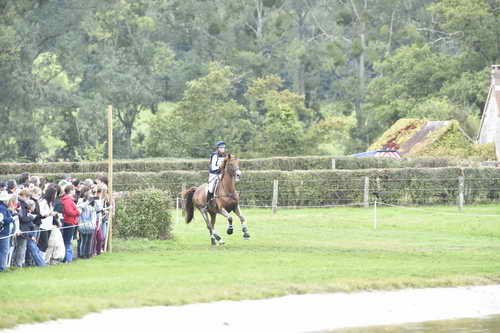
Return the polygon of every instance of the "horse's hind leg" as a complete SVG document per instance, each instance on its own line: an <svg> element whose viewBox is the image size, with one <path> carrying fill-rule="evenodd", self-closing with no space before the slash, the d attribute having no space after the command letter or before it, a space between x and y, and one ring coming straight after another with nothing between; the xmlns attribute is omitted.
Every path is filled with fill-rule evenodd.
<svg viewBox="0 0 500 333"><path fill-rule="evenodd" d="M199 210L201 214L206 223L207 227L207 228L209 231L210 238L211 240L211 244L213 247L216 246L216 237L215 237L212 225L212 223L209 219L209 217L206 209L204 208L203 208Z"/></svg>
<svg viewBox="0 0 500 333"><path fill-rule="evenodd" d="M219 242L220 245L224 245L225 242L224 241L221 236L217 233L215 227L216 217L216 213L210 213L211 223L213 235L215 238L217 242Z"/></svg>
<svg viewBox="0 0 500 333"><path fill-rule="evenodd" d="M221 209L220 212L223 216L227 218L228 222L228 226L227 233L229 235L233 234L233 220L229 213L224 209Z"/></svg>
<svg viewBox="0 0 500 333"><path fill-rule="evenodd" d="M239 205L235 208L235 213L238 217L240 220L242 226L243 238L247 240L250 238L250 234L248 232L248 228L245 217L241 214L241 211Z"/></svg>

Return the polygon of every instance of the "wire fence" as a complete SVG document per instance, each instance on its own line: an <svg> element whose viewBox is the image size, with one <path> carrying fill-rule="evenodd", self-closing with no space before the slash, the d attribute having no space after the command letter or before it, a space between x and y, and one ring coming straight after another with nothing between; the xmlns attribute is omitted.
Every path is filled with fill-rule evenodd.
<svg viewBox="0 0 500 333"><path fill-rule="evenodd" d="M489 178L465 177L408 178L385 178L361 176L359 177L348 177L333 179L329 178L295 179L243 180L237 184L237 189L240 195L240 206L247 208L270 208L274 209L283 208L311 208L349 206L354 207L366 207L375 201L393 205L411 206L455 205L461 210L465 205L480 204L497 204L500 200L500 178L494 177ZM153 187L166 190L173 201L181 197L181 192L193 186L199 185L192 181L177 181L153 182L141 181L143 182L121 183L114 184L116 191L134 191Z"/></svg>

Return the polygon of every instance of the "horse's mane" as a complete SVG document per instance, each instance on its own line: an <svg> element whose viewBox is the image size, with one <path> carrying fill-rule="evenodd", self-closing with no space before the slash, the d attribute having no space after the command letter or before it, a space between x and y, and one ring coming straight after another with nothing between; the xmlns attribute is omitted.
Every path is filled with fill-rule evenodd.
<svg viewBox="0 0 500 333"><path fill-rule="evenodd" d="M225 171L228 164L232 162L233 161L238 160L235 156L230 153L228 153L225 158L222 164L221 165L221 170Z"/></svg>

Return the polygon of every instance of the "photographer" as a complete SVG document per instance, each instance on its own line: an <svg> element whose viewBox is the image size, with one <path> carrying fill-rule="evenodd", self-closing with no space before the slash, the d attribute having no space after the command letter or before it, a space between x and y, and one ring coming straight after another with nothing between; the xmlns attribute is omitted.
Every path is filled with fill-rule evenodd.
<svg viewBox="0 0 500 333"><path fill-rule="evenodd" d="M37 266L45 266L45 263L36 244L36 239L34 231L35 227L33 222L37 216L33 213L36 208L36 203L29 199L30 193L28 189L24 189L19 192L19 215L20 229L22 233L17 239L17 242L15 252L15 258L16 266L23 267L25 263L26 254L27 248L34 261Z"/></svg>

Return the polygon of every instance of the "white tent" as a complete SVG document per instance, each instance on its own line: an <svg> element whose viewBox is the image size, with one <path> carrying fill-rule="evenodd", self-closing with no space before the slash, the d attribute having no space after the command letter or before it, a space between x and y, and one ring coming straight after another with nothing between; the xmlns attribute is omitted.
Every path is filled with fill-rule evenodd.
<svg viewBox="0 0 500 333"><path fill-rule="evenodd" d="M479 134L477 139L478 143L483 144L495 142L497 159L500 160L500 65L492 65L492 80L485 108L482 116Z"/></svg>

